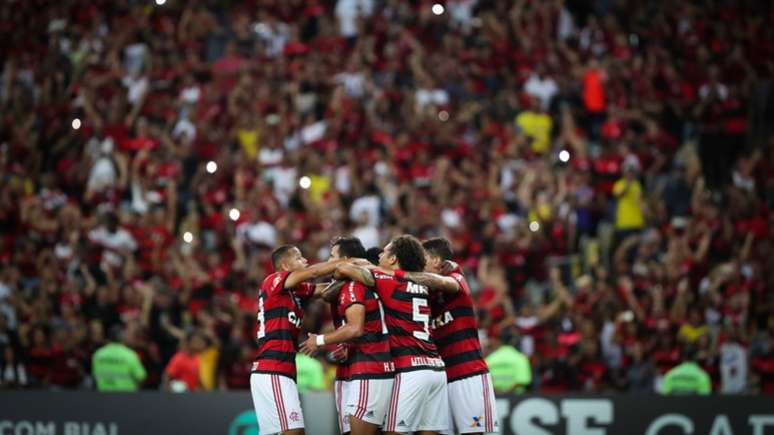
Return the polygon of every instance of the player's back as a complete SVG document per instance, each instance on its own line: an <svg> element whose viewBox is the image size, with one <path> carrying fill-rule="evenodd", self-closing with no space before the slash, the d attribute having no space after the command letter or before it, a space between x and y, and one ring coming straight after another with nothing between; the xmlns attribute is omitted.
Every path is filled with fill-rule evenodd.
<svg viewBox="0 0 774 435"><path fill-rule="evenodd" d="M425 369L443 370L443 363L430 336L429 325L430 319L429 292L427 287L401 278L374 271L375 289L384 305L385 318L389 333L389 344L396 372L402 372Z"/></svg>
<svg viewBox="0 0 774 435"><path fill-rule="evenodd" d="M303 312L303 304L305 299L312 294L314 288L311 284L303 283L292 289L286 289L284 285L290 272L276 272L264 280L259 291L257 320L258 324L257 338L258 342L258 355L253 365L252 372L261 373L281 374L295 379L296 373L295 358L297 349L296 345Z"/></svg>
<svg viewBox="0 0 774 435"><path fill-rule="evenodd" d="M473 303L468 285L462 273L455 272L449 275L459 283L460 290L452 295L440 292L434 294L432 300L433 319L432 324L432 337L446 366L447 377L449 382L479 374L488 373L488 368L482 355Z"/></svg>
<svg viewBox="0 0 774 435"><path fill-rule="evenodd" d="M365 307L364 334L349 344L347 366L349 379L370 379L389 378L393 377L394 367L392 361L388 331L382 304L376 292L371 288L350 280L340 291L337 306L339 318L343 319L348 308L355 304L361 304Z"/></svg>

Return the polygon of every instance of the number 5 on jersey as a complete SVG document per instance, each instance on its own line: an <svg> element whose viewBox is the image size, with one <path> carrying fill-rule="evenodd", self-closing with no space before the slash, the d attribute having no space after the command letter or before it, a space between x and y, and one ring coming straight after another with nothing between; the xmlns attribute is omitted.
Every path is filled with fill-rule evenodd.
<svg viewBox="0 0 774 435"><path fill-rule="evenodd" d="M419 308L428 306L428 302L426 299L418 298L412 298L413 312L413 321L422 322L424 326L424 331L414 331L413 334L416 338L426 341L429 341L430 337L429 330L429 314L422 314Z"/></svg>

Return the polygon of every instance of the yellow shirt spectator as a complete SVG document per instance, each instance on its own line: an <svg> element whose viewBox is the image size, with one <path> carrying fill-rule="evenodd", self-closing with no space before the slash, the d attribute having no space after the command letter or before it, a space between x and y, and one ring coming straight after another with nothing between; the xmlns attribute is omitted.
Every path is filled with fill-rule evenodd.
<svg viewBox="0 0 774 435"><path fill-rule="evenodd" d="M642 191L642 187L638 180L622 178L615 183L613 188L613 192L617 199L616 219L615 226L617 230L638 229L644 227L644 218L641 205Z"/></svg>
<svg viewBox="0 0 774 435"><path fill-rule="evenodd" d="M217 347L212 346L203 351L199 356L200 366L199 366L201 386L203 390L210 391L214 389L216 384L216 379L215 375L219 352Z"/></svg>
<svg viewBox="0 0 774 435"><path fill-rule="evenodd" d="M309 193L310 197L314 202L318 203L322 201L324 195L330 191L331 187L331 182L330 177L323 175L314 174L309 176L311 183L309 189Z"/></svg>
<svg viewBox="0 0 774 435"><path fill-rule="evenodd" d="M689 323L685 323L687 324L682 325L678 331L678 339L686 343L693 343L697 342L699 338L709 332L708 326L706 325L694 326Z"/></svg>
<svg viewBox="0 0 774 435"><path fill-rule="evenodd" d="M533 139L532 144L532 151L539 154L545 154L549 148L553 121L549 115L545 113L530 111L523 111L516 118L516 124L521 131L527 136Z"/></svg>
<svg viewBox="0 0 774 435"><path fill-rule="evenodd" d="M248 159L253 160L257 159L259 133L258 129L240 129L242 128L236 130L237 140L241 147L244 151Z"/></svg>

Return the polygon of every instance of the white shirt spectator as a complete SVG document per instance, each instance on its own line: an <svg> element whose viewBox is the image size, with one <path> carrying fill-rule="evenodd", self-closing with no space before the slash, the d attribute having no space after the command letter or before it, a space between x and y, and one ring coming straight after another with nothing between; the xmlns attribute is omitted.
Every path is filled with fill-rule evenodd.
<svg viewBox="0 0 774 435"><path fill-rule="evenodd" d="M557 35L558 39L563 41L568 39L575 35L577 31L574 22L572 15L563 5L560 11L557 29Z"/></svg>
<svg viewBox="0 0 774 435"><path fill-rule="evenodd" d="M340 34L346 38L354 37L358 35L357 22L358 18L363 17L369 17L373 12L373 0L338 0L335 9L335 14L339 22L339 26Z"/></svg>
<svg viewBox="0 0 774 435"><path fill-rule="evenodd" d="M708 83L703 85L699 89L699 94L702 99L706 99L710 95L711 91L714 91L717 97L721 100L725 100L728 95L728 88L724 84L720 83L710 84L712 83Z"/></svg>
<svg viewBox="0 0 774 435"><path fill-rule="evenodd" d="M351 190L351 177L350 168L346 165L342 165L335 170L334 177L334 184L337 191L342 194L347 195Z"/></svg>
<svg viewBox="0 0 774 435"><path fill-rule="evenodd" d="M446 5L450 15L452 24L461 29L466 35L471 30L473 17L473 10L478 3L478 0L449 0Z"/></svg>
<svg viewBox="0 0 774 435"><path fill-rule="evenodd" d="M187 87L181 90L179 97L180 101L186 104L195 104L200 99L201 95L201 91L200 86L196 85L194 86Z"/></svg>
<svg viewBox="0 0 774 435"><path fill-rule="evenodd" d="M269 57L275 57L282 54L285 45L289 38L289 33L288 26L285 24L280 22L274 23L267 23L261 22L254 25L255 31L261 40L263 40L266 45L266 52Z"/></svg>
<svg viewBox="0 0 774 435"><path fill-rule="evenodd" d="M174 138L178 138L184 136L191 140L195 139L196 135L196 128L195 124L190 121L187 117L183 117L179 119L174 128L172 134Z"/></svg>
<svg viewBox="0 0 774 435"><path fill-rule="evenodd" d="M381 246L380 234L377 228L372 226L364 225L366 226L359 226L354 230L352 235L360 239L364 247L367 249Z"/></svg>
<svg viewBox="0 0 774 435"><path fill-rule="evenodd" d="M149 79L145 76L138 76L129 74L122 79L122 84L128 89L127 94L127 100L131 103L135 103L141 99L144 94L148 91L149 85Z"/></svg>
<svg viewBox="0 0 774 435"><path fill-rule="evenodd" d="M261 166L265 168L269 167L273 167L278 165L282 162L284 153L282 149L264 147L259 150L258 156L258 160Z"/></svg>
<svg viewBox="0 0 774 435"><path fill-rule="evenodd" d="M287 206L290 198L297 186L297 171L295 167L290 167L276 166L265 171L267 179L272 183L275 197L283 206Z"/></svg>
<svg viewBox="0 0 774 435"><path fill-rule="evenodd" d="M738 343L734 342L728 342L720 345L721 393L731 394L736 393L742 393L746 390L747 384L748 362L746 349Z"/></svg>
<svg viewBox="0 0 774 435"><path fill-rule="evenodd" d="M367 225L377 228L380 226L380 198L376 195L365 195L367 196L362 196L354 200L351 206L349 216L354 221L358 221L360 217L364 212L367 216Z"/></svg>
<svg viewBox="0 0 774 435"><path fill-rule="evenodd" d="M260 244L267 246L275 246L277 242L277 233L275 227L269 223L264 221L260 221L253 224L247 223L240 225L237 229L237 235L241 238L250 241L251 243Z"/></svg>
<svg viewBox="0 0 774 435"><path fill-rule="evenodd" d="M28 381L26 372L25 368L20 362L15 365L7 365L3 362L0 362L4 368L2 373L2 377L0 380L0 385L4 384L9 384L13 383L19 386L26 386Z"/></svg>
<svg viewBox="0 0 774 435"><path fill-rule="evenodd" d="M422 108L428 105L433 105L442 106L448 104L449 100L449 95L447 91L443 89L437 88L435 89L418 89L415 94L415 103Z"/></svg>
<svg viewBox="0 0 774 435"><path fill-rule="evenodd" d="M110 233L105 227L100 227L93 230L89 233L89 240L93 243L100 245L103 249L102 257L102 261L111 266L119 266L123 263L120 253L124 251L133 252L137 250L137 243L126 229L119 227L114 233Z"/></svg>
<svg viewBox="0 0 774 435"><path fill-rule="evenodd" d="M9 330L15 330L17 326L17 321L16 310L11 304L9 300L11 292L11 287L4 282L0 281L0 316L5 316Z"/></svg>
<svg viewBox="0 0 774 435"><path fill-rule="evenodd" d="M114 142L112 138L108 136L101 138L94 136L87 142L86 147L86 152L88 156L91 160L95 161L100 158L103 153L110 153L114 148Z"/></svg>
<svg viewBox="0 0 774 435"><path fill-rule="evenodd" d="M558 92L558 87L555 81L551 78L546 76L540 77L536 74L532 74L526 82L524 86L525 92L530 95L539 99L544 110L548 109L553 98Z"/></svg>
<svg viewBox="0 0 774 435"><path fill-rule="evenodd" d="M130 75L140 71L145 61L145 58L148 52L148 46L143 43L136 43L127 46L124 50L124 60L126 69Z"/></svg>
<svg viewBox="0 0 774 435"><path fill-rule="evenodd" d="M356 73L343 72L335 75L335 81L344 86L344 90L346 95L353 98L359 98L363 96L365 85L365 79L363 74L358 72Z"/></svg>
<svg viewBox="0 0 774 435"><path fill-rule="evenodd" d="M117 171L114 163L108 156L102 155L95 163L91 169L87 183L87 190L93 192L101 192L105 189L114 186L117 180Z"/></svg>
<svg viewBox="0 0 774 435"><path fill-rule="evenodd" d="M319 140L323 138L326 130L326 125L325 121L319 121L312 124L306 126L301 129L301 139L304 144L309 144Z"/></svg>

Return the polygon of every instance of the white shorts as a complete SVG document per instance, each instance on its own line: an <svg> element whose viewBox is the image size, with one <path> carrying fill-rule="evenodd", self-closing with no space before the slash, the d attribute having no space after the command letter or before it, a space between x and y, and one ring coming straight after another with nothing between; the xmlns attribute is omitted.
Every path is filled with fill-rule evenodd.
<svg viewBox="0 0 774 435"><path fill-rule="evenodd" d="M303 415L296 384L293 380L285 376L260 373L252 373L250 379L252 397L261 435L278 434L289 430L303 428L304 424Z"/></svg>
<svg viewBox="0 0 774 435"><path fill-rule="evenodd" d="M498 417L495 407L495 396L492 386L490 373L486 373L461 379L448 383L448 394L452 418L456 427L457 433L500 433Z"/></svg>
<svg viewBox="0 0 774 435"><path fill-rule="evenodd" d="M350 427L349 420L342 411L344 409L350 386L351 381L339 380L334 380L334 395L340 433L343 434L350 432Z"/></svg>
<svg viewBox="0 0 774 435"><path fill-rule="evenodd" d="M445 371L423 370L417 370L408 372L396 374L392 394L390 406L385 424L384 431L406 433L421 431L450 432L451 428L446 378Z"/></svg>
<svg viewBox="0 0 774 435"><path fill-rule="evenodd" d="M344 407L344 418L348 420L348 416L353 416L358 419L381 427L384 423L388 410L392 395L394 379L363 379L348 381L347 394Z"/></svg>

